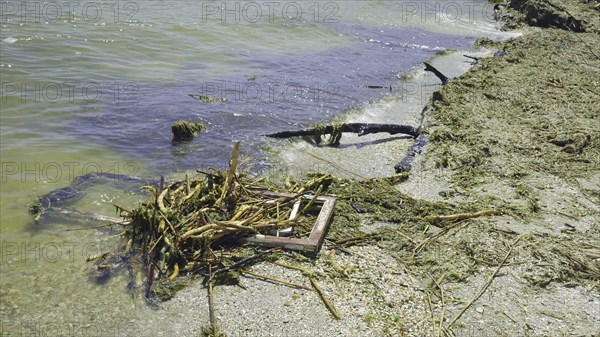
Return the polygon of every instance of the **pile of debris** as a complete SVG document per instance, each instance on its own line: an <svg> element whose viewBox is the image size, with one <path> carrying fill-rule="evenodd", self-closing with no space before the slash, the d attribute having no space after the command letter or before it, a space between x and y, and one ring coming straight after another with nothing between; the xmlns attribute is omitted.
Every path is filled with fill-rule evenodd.
<svg viewBox="0 0 600 337"><path fill-rule="evenodd" d="M228 171L199 172L199 177L175 182L157 187L147 185L141 188L151 193L152 199L131 210L117 207L120 216L128 220L125 233L129 240L123 255L136 256L140 261L145 275L144 290L145 296L156 295L162 299L170 298L160 286L161 281L174 281L179 274L204 275L209 282L221 272L226 272L251 260L252 252L247 250L241 253L245 246L251 245L268 246L270 253L280 248L299 251L307 255L315 255L319 250L330 222L336 197L321 195L334 179L328 174L316 176L301 186L297 184L289 186L289 193L273 192L274 186L264 179L253 179L237 172L239 143L236 142ZM106 259L115 259L115 254L106 254L97 258L96 266L110 266ZM159 287L152 287L154 281L158 281Z"/></svg>

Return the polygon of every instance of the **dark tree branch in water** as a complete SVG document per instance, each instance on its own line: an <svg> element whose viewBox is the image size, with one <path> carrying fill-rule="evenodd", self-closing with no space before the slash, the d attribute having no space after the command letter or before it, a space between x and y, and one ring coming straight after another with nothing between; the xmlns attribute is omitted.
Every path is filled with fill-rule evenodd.
<svg viewBox="0 0 600 337"><path fill-rule="evenodd" d="M449 78L444 75L438 70L436 68L425 62L424 61L425 67L425 71L427 71L431 72L437 77L441 80L442 84L444 85L448 82Z"/></svg>
<svg viewBox="0 0 600 337"><path fill-rule="evenodd" d="M326 134L347 133L356 133L360 136L373 133L386 132L390 134L404 134L416 137L420 134L420 130L411 126L406 125L386 124L360 123L343 123L345 124L334 125L318 126L314 128L292 131L285 131L266 134L265 136L273 138L287 138L305 136L318 136ZM339 144L339 139L337 143Z"/></svg>

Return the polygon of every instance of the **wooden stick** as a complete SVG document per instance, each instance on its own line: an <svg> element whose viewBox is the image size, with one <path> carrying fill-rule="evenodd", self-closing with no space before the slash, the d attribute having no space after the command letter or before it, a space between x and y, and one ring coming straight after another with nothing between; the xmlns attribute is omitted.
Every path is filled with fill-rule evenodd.
<svg viewBox="0 0 600 337"><path fill-rule="evenodd" d="M513 249L522 237L518 237L512 244L509 249L507 253L502 261L498 266L494 272L489 278L486 283L483 287L470 301L453 320L449 323L445 329L449 330L454 323L465 313L467 309L471 307L474 302L479 298L480 298L490 285L493 280L499 272L502 267L504 266L510 255Z"/></svg>

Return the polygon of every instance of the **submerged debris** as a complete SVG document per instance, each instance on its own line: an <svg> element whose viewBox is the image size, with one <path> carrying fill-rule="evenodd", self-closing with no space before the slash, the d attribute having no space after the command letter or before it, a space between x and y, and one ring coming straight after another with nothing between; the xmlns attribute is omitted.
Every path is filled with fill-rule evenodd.
<svg viewBox="0 0 600 337"><path fill-rule="evenodd" d="M219 97L213 97L201 95L193 94L189 94L188 96L198 99L201 103L222 103L227 101L227 98Z"/></svg>
<svg viewBox="0 0 600 337"><path fill-rule="evenodd" d="M173 140L175 141L190 140L194 138L197 134L197 133L202 131L207 128L201 123L197 123L189 122L183 120L179 120L173 124L171 128L173 135Z"/></svg>

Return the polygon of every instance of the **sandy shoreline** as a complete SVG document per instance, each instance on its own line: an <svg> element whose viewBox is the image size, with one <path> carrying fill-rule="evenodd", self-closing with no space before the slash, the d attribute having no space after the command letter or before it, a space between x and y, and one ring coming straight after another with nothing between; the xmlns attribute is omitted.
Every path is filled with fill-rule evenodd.
<svg viewBox="0 0 600 337"><path fill-rule="evenodd" d="M215 292L217 319L226 336L600 336L600 114L597 107L600 94L600 47L595 2L563 1L566 11L557 17L542 1L513 1L520 12L508 10L511 25L533 24L557 26L561 28L533 28L521 26L524 35L504 42L478 41L489 49L475 55L482 58L475 66L464 61L463 55L455 54L432 60L433 65L455 78L435 92L423 124L430 140L423 153L417 157L407 181L385 186L384 179L371 180L394 175L394 165L404 156L413 139L384 136L344 136L340 147L317 147L304 141L282 141L280 160L298 180L307 172L329 172L340 178L331 191L343 199L349 187L368 196L348 198L368 210L366 214L343 214L352 208L337 208L329 239L344 239L343 227L359 221L352 233L373 234L369 239L343 246L327 243L316 261L294 262L311 270L343 318L335 321L314 292L288 288L251 278L242 278L243 287L219 286ZM205 289L197 282L163 305L165 311L188 310L169 323L173 334L198 335L198 327L208 323ZM344 117L351 121L419 124L421 109L427 102L420 93L399 99L376 101L377 109ZM489 210L500 210L503 215L477 218L453 223L427 223L425 216ZM266 262L254 266L253 271L306 285L306 277ZM415 74L423 84L439 83L432 74ZM399 120L394 110L411 107L408 119ZM502 56L491 56L500 49L507 53Z"/></svg>

